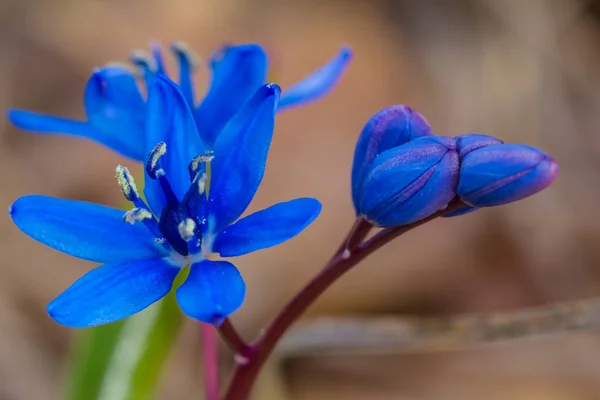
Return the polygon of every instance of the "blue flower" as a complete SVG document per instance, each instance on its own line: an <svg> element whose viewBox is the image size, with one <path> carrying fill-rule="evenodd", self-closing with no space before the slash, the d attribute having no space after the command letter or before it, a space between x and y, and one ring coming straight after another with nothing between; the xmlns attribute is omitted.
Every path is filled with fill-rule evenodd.
<svg viewBox="0 0 600 400"><path fill-rule="evenodd" d="M213 153L198 135L192 111L184 93L167 76L157 75L150 88L147 108L146 141L146 182L143 200L128 169L122 166L117 167L117 179L124 195L135 206L127 212L95 204L36 195L18 198L9 210L15 224L29 236L62 252L84 259L105 264L86 274L48 305L48 313L59 323L73 327L85 327L109 323L139 312L164 296L171 290L175 277L184 266L190 265L189 276L176 292L179 305L189 317L217 325L242 305L245 294L245 284L237 268L231 262L210 260L211 254L232 257L277 245L295 236L314 220L322 207L316 199L302 198L280 203L239 219L252 199L263 177L280 90L276 84L262 85L216 139Z"/></svg>
<svg viewBox="0 0 600 400"><path fill-rule="evenodd" d="M138 87L136 74L126 67L113 65L95 70L87 83L84 98L87 121L80 121L21 110L11 110L7 116L18 127L35 132L64 134L92 139L134 160L143 161L145 156L144 151L148 144L145 136L146 112L147 105ZM198 130L206 146L212 147L223 128L265 81L268 67L267 55L260 46L253 44L234 46L225 46L212 56L209 63L212 73L212 77L209 89L201 102L197 105L194 92L192 77L196 63L188 50L180 44L173 44L171 49L177 60L179 68L179 86L185 100L193 111ZM330 91L340 78L351 58L351 51L343 47L334 58L322 67L284 92L279 103L279 111L316 100ZM157 74L165 74L163 55L159 47L154 46L151 57L137 52L132 55L132 63L140 70L147 89Z"/></svg>

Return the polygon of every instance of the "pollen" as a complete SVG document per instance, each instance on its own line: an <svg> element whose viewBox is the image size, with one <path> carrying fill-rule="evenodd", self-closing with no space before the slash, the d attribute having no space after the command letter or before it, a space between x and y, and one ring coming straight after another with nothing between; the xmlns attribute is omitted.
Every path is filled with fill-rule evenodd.
<svg viewBox="0 0 600 400"><path fill-rule="evenodd" d="M197 184L198 193L201 195L205 193L207 184L207 176L205 173L198 179Z"/></svg>
<svg viewBox="0 0 600 400"><path fill-rule="evenodd" d="M126 199L130 201L134 201L139 199L139 193L133 177L127 167L120 165L116 166L116 175L117 181Z"/></svg>
<svg viewBox="0 0 600 400"><path fill-rule="evenodd" d="M134 208L134 209L127 211L123 217L124 221L128 223L133 224L136 222L139 222L144 220L153 218L152 214L147 210L142 208Z"/></svg>
<svg viewBox="0 0 600 400"><path fill-rule="evenodd" d="M195 235L196 223L190 218L186 218L186 219L180 222L178 226L178 230L180 235L183 240L187 242L196 236Z"/></svg>
<svg viewBox="0 0 600 400"><path fill-rule="evenodd" d="M156 169L159 165L160 158L166 153L166 144L163 142L159 142L151 151L149 155L146 167L148 173L151 177L155 178L162 173L158 171L163 169L160 168Z"/></svg>
<svg viewBox="0 0 600 400"><path fill-rule="evenodd" d="M189 167L193 172L197 172L199 168L202 163L207 163L211 162L214 158L214 153L211 151L201 155L200 155L196 157L190 162L190 166Z"/></svg>

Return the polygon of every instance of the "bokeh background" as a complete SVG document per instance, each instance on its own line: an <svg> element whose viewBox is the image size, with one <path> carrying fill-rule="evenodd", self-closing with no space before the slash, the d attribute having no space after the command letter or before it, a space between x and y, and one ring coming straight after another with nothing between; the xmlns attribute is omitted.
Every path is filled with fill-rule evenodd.
<svg viewBox="0 0 600 400"><path fill-rule="evenodd" d="M318 103L280 115L264 182L252 206L253 210L298 196L317 196L325 206L321 217L299 237L279 247L237 259L249 287L246 304L233 318L245 335L254 336L285 300L321 267L353 221L349 177L355 139L369 116L385 106L405 102L426 115L438 134L487 133L509 141L536 145L553 155L562 164L558 180L548 190L522 202L453 219L435 221L394 242L345 276L313 307L307 317L319 315L447 315L469 312L492 312L600 295L600 221L597 216L600 199L600 2L589 0L305 0L102 0L0 0L0 108L17 107L74 117L83 116L82 92L92 67L127 59L129 52L155 42L185 41L205 59L224 42L261 42L270 53L273 80L285 88L332 57L341 45L348 44L355 50L351 66L334 92ZM293 357L279 374L294 399L561 399L595 399L600 391L600 338L596 331L509 342L442 353L380 354ZM94 265L49 250L21 234L6 215L0 222L0 400L60 399L72 330L56 325L45 313L45 304ZM0 117L1 205L5 210L18 195L37 193L119 205L122 197L114 179L114 165L128 161L95 144L71 138L33 135L18 131ZM183 332L160 386L160 399L199 399L201 383L197 326L190 322ZM207 70L200 67L196 86L201 92L206 86ZM281 398L279 393L265 394L260 399Z"/></svg>

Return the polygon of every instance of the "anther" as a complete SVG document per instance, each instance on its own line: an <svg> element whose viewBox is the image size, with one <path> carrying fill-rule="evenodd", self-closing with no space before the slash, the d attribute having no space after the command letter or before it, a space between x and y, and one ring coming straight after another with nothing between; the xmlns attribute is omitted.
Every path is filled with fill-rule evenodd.
<svg viewBox="0 0 600 400"><path fill-rule="evenodd" d="M158 176L164 175L164 172L161 167L160 163L160 159L166 152L166 144L163 142L159 142L151 151L148 157L146 165L146 170L150 178L157 180Z"/></svg>
<svg viewBox="0 0 600 400"><path fill-rule="evenodd" d="M197 67L199 58L197 54L191 50L189 48L186 43L182 42L176 42L172 43L170 47L172 52L181 60L186 62L191 68Z"/></svg>
<svg viewBox="0 0 600 400"><path fill-rule="evenodd" d="M162 168L161 159L166 153L166 144L163 142L159 142L150 152L146 165L146 170L150 178L158 181L165 197L167 204L173 209L178 206L179 202Z"/></svg>
<svg viewBox="0 0 600 400"><path fill-rule="evenodd" d="M134 179L127 167L120 165L116 166L116 175L117 181L121 188L123 194L127 200L134 202L140 198Z"/></svg>
<svg viewBox="0 0 600 400"><path fill-rule="evenodd" d="M124 214L123 218L125 222L132 224L136 222L141 222L147 219L152 219L153 215L146 209L142 208L135 208L128 211Z"/></svg>
<svg viewBox="0 0 600 400"><path fill-rule="evenodd" d="M193 159L188 166L188 170L190 175L190 180L194 181L199 173L206 171L205 165L211 162L214 158L214 151L210 151L206 153L198 156Z"/></svg>
<svg viewBox="0 0 600 400"><path fill-rule="evenodd" d="M155 63L148 52L141 50L134 50L130 55L130 62L141 70L145 74L154 73L156 69Z"/></svg>
<svg viewBox="0 0 600 400"><path fill-rule="evenodd" d="M179 234L182 239L187 242L191 240L195 237L196 225L196 224L193 220L189 218L186 218L178 224L178 228Z"/></svg>

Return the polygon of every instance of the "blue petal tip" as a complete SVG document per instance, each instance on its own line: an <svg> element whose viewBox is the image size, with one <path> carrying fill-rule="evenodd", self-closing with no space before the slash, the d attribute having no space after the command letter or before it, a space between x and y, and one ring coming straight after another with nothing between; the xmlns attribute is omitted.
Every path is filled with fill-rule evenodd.
<svg viewBox="0 0 600 400"><path fill-rule="evenodd" d="M350 46L343 46L340 50L339 56L344 60L350 61L353 57L353 52Z"/></svg>
<svg viewBox="0 0 600 400"><path fill-rule="evenodd" d="M269 83L263 86L266 93L265 95L267 96L270 95L279 95L281 91L281 90L280 86L274 83Z"/></svg>

